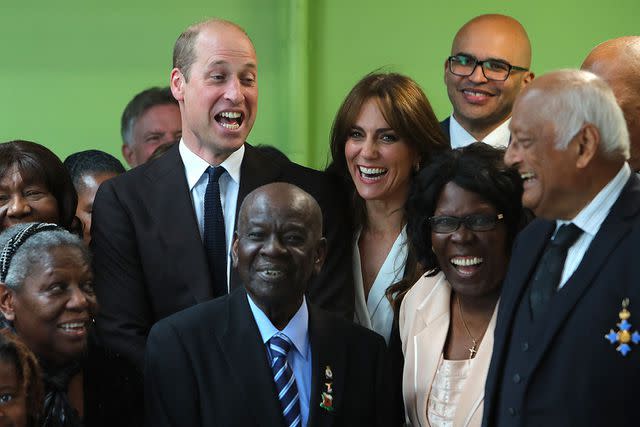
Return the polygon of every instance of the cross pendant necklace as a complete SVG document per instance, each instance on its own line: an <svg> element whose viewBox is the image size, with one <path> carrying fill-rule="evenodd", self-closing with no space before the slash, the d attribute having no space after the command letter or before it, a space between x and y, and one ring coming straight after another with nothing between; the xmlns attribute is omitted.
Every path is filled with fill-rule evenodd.
<svg viewBox="0 0 640 427"><path fill-rule="evenodd" d="M477 352L477 340L473 336L470 331L468 326L464 318L459 295L456 295L457 304L458 306L461 319L467 333L472 342L472 347L468 348L469 354L469 359L473 359Z"/></svg>

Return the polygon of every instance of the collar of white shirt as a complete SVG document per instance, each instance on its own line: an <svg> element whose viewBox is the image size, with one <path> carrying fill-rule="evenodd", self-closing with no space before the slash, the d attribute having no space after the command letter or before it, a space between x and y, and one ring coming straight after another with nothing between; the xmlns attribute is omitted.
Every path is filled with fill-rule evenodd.
<svg viewBox="0 0 640 427"><path fill-rule="evenodd" d="M179 152L185 167L185 172L190 192L210 165L203 159L191 151L181 138L179 145ZM223 166L233 181L239 184L240 178L240 170L245 150L244 143L240 148L231 154L220 166Z"/></svg>
<svg viewBox="0 0 640 427"><path fill-rule="evenodd" d="M451 114L449 127L451 146L453 149L467 146L477 141L477 139L464 129L455 119ZM509 142L510 134L508 126L510 122L511 118L509 118L490 133L481 141L495 147L507 147Z"/></svg>
<svg viewBox="0 0 640 427"><path fill-rule="evenodd" d="M623 189L631 174L630 166L625 162L623 166L616 175L571 221L556 220L556 231L560 226L571 222L577 226L584 232L594 237L597 233Z"/></svg>

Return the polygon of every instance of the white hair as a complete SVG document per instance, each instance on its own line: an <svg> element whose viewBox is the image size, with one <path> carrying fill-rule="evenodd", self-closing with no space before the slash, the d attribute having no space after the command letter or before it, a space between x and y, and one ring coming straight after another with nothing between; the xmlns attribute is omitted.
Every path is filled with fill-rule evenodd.
<svg viewBox="0 0 640 427"><path fill-rule="evenodd" d="M629 136L627 126L622 112L613 93L608 84L594 74L585 70L565 69L546 74L556 77L553 84L549 90L542 91L538 88L531 90L543 96L543 114L554 123L556 139L555 144L558 149L565 150L571 141L584 125L588 123L593 125L598 129L600 136L600 152L611 158L619 156L629 159Z"/></svg>

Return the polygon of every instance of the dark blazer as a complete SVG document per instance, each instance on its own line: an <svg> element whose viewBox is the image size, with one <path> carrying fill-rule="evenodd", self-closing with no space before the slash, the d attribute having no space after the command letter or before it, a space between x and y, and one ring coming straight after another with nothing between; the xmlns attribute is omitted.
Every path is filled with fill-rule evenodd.
<svg viewBox="0 0 640 427"><path fill-rule="evenodd" d="M528 297L527 287L538 260L555 227L555 223L538 219L531 223L517 238L504 284L498 313L492 361L486 382L484 426L508 425L535 426L594 426L637 425L638 388L640 384L640 345L631 344L633 350L624 358L604 336L612 329L617 330L622 299L630 298L632 332L640 329L640 270L637 264L637 252L640 245L640 179L633 174L588 249L577 270L553 298L547 311L544 327L535 338L536 344L525 342L520 330L512 330L517 309L523 299ZM527 357L530 362L525 370L516 375L504 371L508 353L516 360ZM500 408L500 396L512 396L523 391L525 397L519 407Z"/></svg>
<svg viewBox="0 0 640 427"><path fill-rule="evenodd" d="M446 137L449 142L450 140L450 116L440 122L441 129L443 133Z"/></svg>
<svg viewBox="0 0 640 427"><path fill-rule="evenodd" d="M183 311L158 322L151 330L145 364L145 424L150 427L189 426L242 426L285 427L265 347L250 309L244 289L240 288L228 295ZM312 356L312 379L309 408L309 426L388 426L387 401L381 396L384 389L384 359L385 343L381 336L332 314L316 308L309 303L309 333ZM320 408L321 394L325 389L325 369L329 365L333 374L333 412Z"/></svg>
<svg viewBox="0 0 640 427"><path fill-rule="evenodd" d="M215 297L205 252L199 232L182 162L177 145L163 156L104 183L100 187L94 202L91 247L94 253L95 288L101 308L98 323L100 336L106 346L128 357L141 368L146 337L152 325L160 319L186 308ZM326 174L268 156L247 144L242 166L237 210L246 195L259 186L278 181L294 183L315 197L323 211L324 234L328 241L328 257L321 273L308 289L309 300L324 308L352 318L354 299L352 276L352 258L348 227L343 220L346 201L339 186ZM237 286L238 278L232 270L231 287Z"/></svg>

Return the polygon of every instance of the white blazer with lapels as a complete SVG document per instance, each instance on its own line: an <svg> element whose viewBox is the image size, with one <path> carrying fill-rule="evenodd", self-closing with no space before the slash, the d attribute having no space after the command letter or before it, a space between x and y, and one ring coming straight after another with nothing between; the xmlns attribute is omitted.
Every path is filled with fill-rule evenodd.
<svg viewBox="0 0 640 427"><path fill-rule="evenodd" d="M432 277L422 276L407 293L402 303L399 316L399 328L405 362L403 373L403 396L408 423L413 426L429 426L427 418L427 402L449 329L451 287L442 272ZM497 304L475 358L474 363L465 384L465 389L460 398L455 415L454 426L481 426L485 382L492 354L497 308Z"/></svg>

